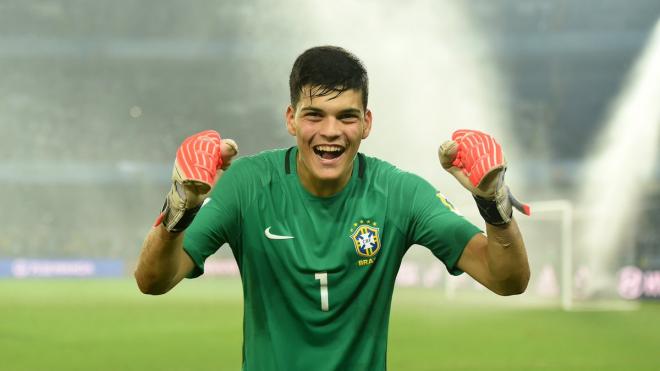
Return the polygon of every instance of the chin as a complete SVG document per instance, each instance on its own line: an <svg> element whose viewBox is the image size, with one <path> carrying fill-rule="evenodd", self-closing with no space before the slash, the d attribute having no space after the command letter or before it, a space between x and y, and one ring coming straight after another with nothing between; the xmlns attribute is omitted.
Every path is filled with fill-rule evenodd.
<svg viewBox="0 0 660 371"><path fill-rule="evenodd" d="M317 180L317 181L330 183L339 182L345 179L346 174L350 172L352 168L352 163L350 153L343 153L340 157L333 159L323 159L312 152L307 156L305 156L303 161L311 176Z"/></svg>
<svg viewBox="0 0 660 371"><path fill-rule="evenodd" d="M345 173L340 169L315 169L315 177L319 180L325 182L329 182L338 181L342 178L342 174Z"/></svg>

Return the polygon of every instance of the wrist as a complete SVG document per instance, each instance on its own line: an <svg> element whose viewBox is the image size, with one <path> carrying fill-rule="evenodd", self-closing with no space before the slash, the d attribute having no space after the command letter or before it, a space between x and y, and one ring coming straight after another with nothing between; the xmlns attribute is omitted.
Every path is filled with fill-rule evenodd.
<svg viewBox="0 0 660 371"><path fill-rule="evenodd" d="M473 194L473 198L474 198L482 218L489 224L496 226L504 226L510 223L513 213L510 197L510 193L507 186L504 185L495 192L494 198L484 198L477 195Z"/></svg>
<svg viewBox="0 0 660 371"><path fill-rule="evenodd" d="M162 217L162 224L168 232L179 233L185 230L190 225L201 208L202 204L189 208L185 208L185 201L180 205L175 206L170 203L171 201L169 195L166 200L161 213Z"/></svg>
<svg viewBox="0 0 660 371"><path fill-rule="evenodd" d="M193 181L182 181L179 176L177 165L175 165L172 186L166 197L161 211L161 215L160 219L162 223L169 232L181 232L189 226L202 206L205 196L209 191L209 185Z"/></svg>
<svg viewBox="0 0 660 371"><path fill-rule="evenodd" d="M160 223L160 224L154 227L159 238L164 241L173 241L183 236L183 231L178 232L174 231L170 231L166 228L164 224Z"/></svg>

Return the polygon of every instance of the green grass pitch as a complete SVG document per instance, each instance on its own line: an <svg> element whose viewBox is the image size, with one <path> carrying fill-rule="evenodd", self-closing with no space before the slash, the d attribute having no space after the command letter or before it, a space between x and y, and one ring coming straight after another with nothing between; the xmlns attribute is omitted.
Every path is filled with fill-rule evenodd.
<svg viewBox="0 0 660 371"><path fill-rule="evenodd" d="M156 297L141 295L131 280L0 280L0 370L240 370L242 307L240 282L230 279L199 279L184 282L167 295ZM396 288L391 317L388 356L389 370L659 370L660 366L657 350L660 343L660 302L644 303L636 311L597 311L563 312L555 308L505 305L507 298L482 301L448 301L439 290Z"/></svg>

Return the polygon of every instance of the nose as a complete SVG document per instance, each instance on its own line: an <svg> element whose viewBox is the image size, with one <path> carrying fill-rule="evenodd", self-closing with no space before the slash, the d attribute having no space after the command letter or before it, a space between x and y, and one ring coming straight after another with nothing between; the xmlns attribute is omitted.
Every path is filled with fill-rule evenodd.
<svg viewBox="0 0 660 371"><path fill-rule="evenodd" d="M320 129L319 134L323 137L328 140L333 140L337 138L341 135L341 127L342 123L335 117L329 114L323 122Z"/></svg>

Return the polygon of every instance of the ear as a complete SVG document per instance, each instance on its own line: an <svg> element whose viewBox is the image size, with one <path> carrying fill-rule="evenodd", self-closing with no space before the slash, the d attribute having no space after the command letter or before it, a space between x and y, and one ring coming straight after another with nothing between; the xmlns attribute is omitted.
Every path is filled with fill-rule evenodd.
<svg viewBox="0 0 660 371"><path fill-rule="evenodd" d="M362 135L362 139L366 139L368 136L371 130L372 124L372 119L373 119L371 110L367 109L365 113L364 120L364 125Z"/></svg>
<svg viewBox="0 0 660 371"><path fill-rule="evenodd" d="M295 109L293 106L289 105L287 108L285 115L286 121L287 130L289 134L295 137L296 135L295 113Z"/></svg>

